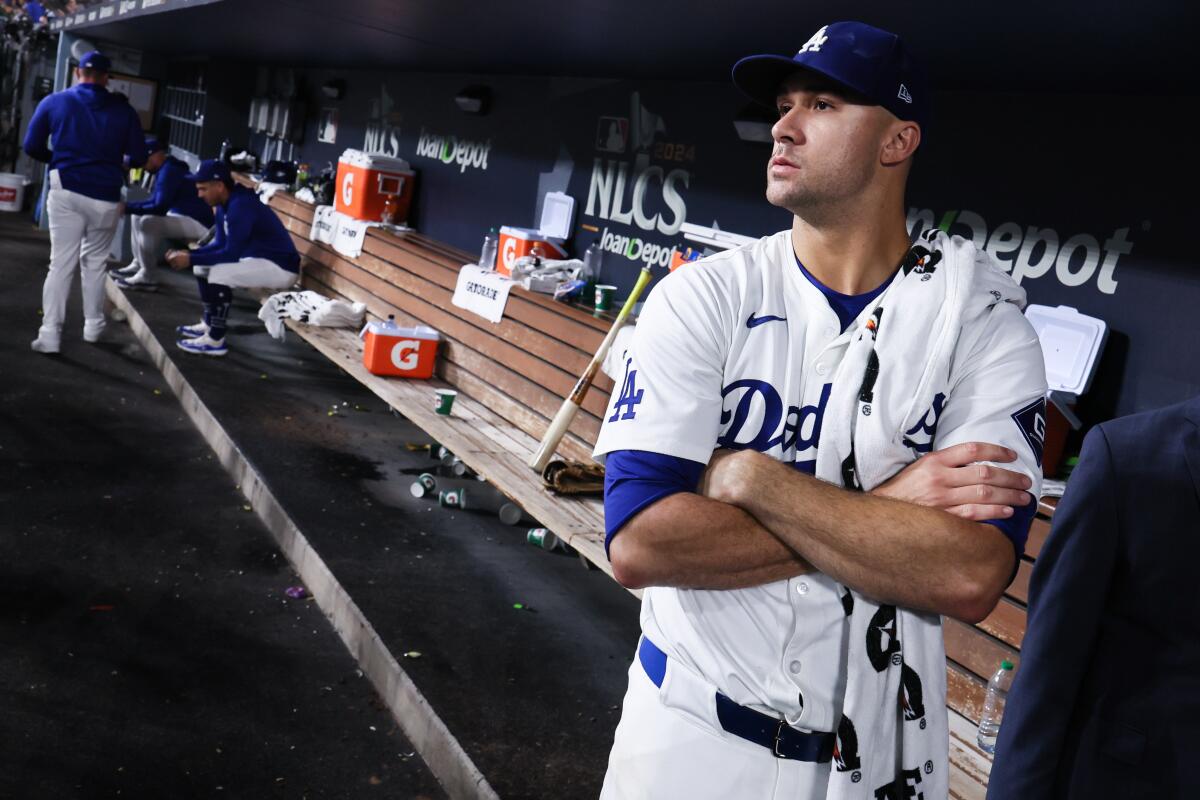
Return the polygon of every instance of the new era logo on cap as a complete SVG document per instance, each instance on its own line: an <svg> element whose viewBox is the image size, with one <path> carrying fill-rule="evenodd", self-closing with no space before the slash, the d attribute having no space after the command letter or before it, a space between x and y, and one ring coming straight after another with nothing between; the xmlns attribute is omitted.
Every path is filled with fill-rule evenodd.
<svg viewBox="0 0 1200 800"><path fill-rule="evenodd" d="M898 94L898 98L902 100L907 103L912 104L912 98L906 86L902 83L900 86Z"/></svg>

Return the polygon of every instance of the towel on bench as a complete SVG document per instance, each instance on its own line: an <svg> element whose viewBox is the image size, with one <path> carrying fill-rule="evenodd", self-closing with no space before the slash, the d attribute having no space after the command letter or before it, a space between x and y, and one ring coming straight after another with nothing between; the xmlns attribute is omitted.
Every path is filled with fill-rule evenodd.
<svg viewBox="0 0 1200 800"><path fill-rule="evenodd" d="M285 339L286 327L282 321L289 318L296 321L319 326L361 328L366 308L364 303L350 303L325 297L315 292L306 290L275 293L264 301L258 315L264 322L270 335L281 342Z"/></svg>

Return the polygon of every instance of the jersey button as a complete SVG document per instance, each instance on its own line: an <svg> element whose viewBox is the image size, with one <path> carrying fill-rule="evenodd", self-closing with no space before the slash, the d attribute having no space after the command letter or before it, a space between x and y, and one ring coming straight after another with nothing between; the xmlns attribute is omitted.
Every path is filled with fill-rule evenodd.
<svg viewBox="0 0 1200 800"><path fill-rule="evenodd" d="M806 582L802 581L797 584L796 590L801 596L806 595L809 591L809 586Z"/></svg>
<svg viewBox="0 0 1200 800"><path fill-rule="evenodd" d="M801 670L801 662L797 660L794 660L789 663L789 669L792 674L799 674Z"/></svg>
<svg viewBox="0 0 1200 800"><path fill-rule="evenodd" d="M823 362L821 362L816 365L815 369L816 373L820 376L825 376L828 371L828 366Z"/></svg>

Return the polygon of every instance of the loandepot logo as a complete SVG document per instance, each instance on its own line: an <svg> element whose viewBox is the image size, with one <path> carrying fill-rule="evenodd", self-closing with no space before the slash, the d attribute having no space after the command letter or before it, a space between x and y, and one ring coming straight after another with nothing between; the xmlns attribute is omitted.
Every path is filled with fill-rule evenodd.
<svg viewBox="0 0 1200 800"><path fill-rule="evenodd" d="M453 136L446 136L427 133L422 127L416 150L416 155L438 160L445 164L459 164L460 174L465 172L468 167L488 170L488 155L492 145L490 139L485 142L463 140Z"/></svg>
<svg viewBox="0 0 1200 800"><path fill-rule="evenodd" d="M602 234L600 247L603 251L622 256L631 261L644 263L647 268L657 265L663 267L669 267L673 248L645 242L639 238L612 234L606 226Z"/></svg>
<svg viewBox="0 0 1200 800"><path fill-rule="evenodd" d="M1089 234L1075 234L1064 241L1057 230L1032 226L1023 227L1016 222L1005 222L990 231L982 215L967 210L947 212L938 220L932 210L910 208L907 217L908 232L914 237L924 230L933 227L972 239L977 248L985 250L1020 284L1025 278L1038 279L1051 273L1065 287L1079 287L1095 279L1096 289L1105 294L1114 294L1118 284L1115 274L1119 258L1131 252L1133 244L1127 240L1129 227L1117 228L1102 244L1098 238Z"/></svg>

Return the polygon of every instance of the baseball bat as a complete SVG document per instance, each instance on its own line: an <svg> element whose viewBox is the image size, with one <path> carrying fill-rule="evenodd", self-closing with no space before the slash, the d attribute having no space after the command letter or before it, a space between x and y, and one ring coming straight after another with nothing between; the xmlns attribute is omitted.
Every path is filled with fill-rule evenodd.
<svg viewBox="0 0 1200 800"><path fill-rule="evenodd" d="M631 292L617 316L612 326L588 366L575 385L570 395L566 398L547 429L536 452L527 464L540 474L549 462L577 412L590 388L596 375L618 332L626 320L641 293L651 278L649 267L643 268Z"/></svg>

